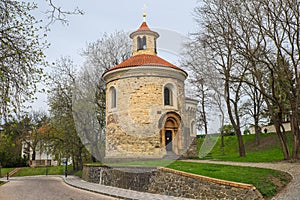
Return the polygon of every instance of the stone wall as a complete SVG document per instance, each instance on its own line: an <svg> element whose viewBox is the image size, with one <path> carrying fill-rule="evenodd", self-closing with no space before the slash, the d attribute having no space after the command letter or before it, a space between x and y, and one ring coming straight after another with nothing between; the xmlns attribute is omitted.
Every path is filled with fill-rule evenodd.
<svg viewBox="0 0 300 200"><path fill-rule="evenodd" d="M111 81L109 78L107 85L107 106L111 101L110 88L115 87L117 94L117 104L116 108L107 107L107 115L106 128L106 150L105 155L106 159L121 158L161 158L166 154L165 150L165 146L162 142L161 133L161 127L158 127L160 118L170 111L175 112L183 118L185 117L183 113L185 110L184 84L183 80L185 78L178 70L168 69L159 69L159 67L152 68L143 66L143 69L135 68L120 74L116 73ZM173 106L165 106L163 99L164 84L170 84L174 86L174 90L172 90L174 102ZM184 136L180 135L182 141Z"/></svg>
<svg viewBox="0 0 300 200"><path fill-rule="evenodd" d="M157 169L151 168L132 167L128 168L120 167L112 168L105 166L85 165L83 171L83 179L90 182L99 183L106 185L139 191L187 198L202 199L229 199L246 200L263 199L262 195L257 191L253 185L231 182L183 172L166 168L161 168Z"/></svg>

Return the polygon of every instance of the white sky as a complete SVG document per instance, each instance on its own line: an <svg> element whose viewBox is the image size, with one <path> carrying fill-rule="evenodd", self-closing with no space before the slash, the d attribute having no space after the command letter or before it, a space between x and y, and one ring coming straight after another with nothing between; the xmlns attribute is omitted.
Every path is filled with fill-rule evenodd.
<svg viewBox="0 0 300 200"><path fill-rule="evenodd" d="M186 1L180 0L142 0L65 0L65 3L61 5L63 8L71 10L77 6L86 13L82 16L67 16L70 22L69 26L64 26L58 22L51 26L51 31L48 35L48 40L51 44L51 46L47 51L48 58L54 61L61 56L70 56L75 61L81 62L80 51L86 47L87 42L93 42L100 38L103 33L111 33L117 30L122 30L130 32L136 30L142 22L142 18L143 8L146 3L147 7L146 9L147 17L147 23L150 28L154 30L158 28L163 29L170 30L186 36L195 30L195 25L192 14L194 8L197 4L197 0L190 0ZM41 11L47 8L45 4L39 4L42 6ZM158 48L160 44L158 39Z"/></svg>

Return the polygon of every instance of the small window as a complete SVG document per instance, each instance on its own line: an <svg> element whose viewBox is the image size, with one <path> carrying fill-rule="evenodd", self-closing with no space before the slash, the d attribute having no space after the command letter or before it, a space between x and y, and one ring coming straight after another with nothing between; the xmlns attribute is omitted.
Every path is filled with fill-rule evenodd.
<svg viewBox="0 0 300 200"><path fill-rule="evenodd" d="M147 46L146 45L146 36L143 36L142 45L143 50L146 50Z"/></svg>
<svg viewBox="0 0 300 200"><path fill-rule="evenodd" d="M172 91L167 87L165 87L164 90L164 105L172 105Z"/></svg>
<svg viewBox="0 0 300 200"><path fill-rule="evenodd" d="M142 48L142 39L139 35L137 38L137 50L142 50L143 46Z"/></svg>
<svg viewBox="0 0 300 200"><path fill-rule="evenodd" d="M113 87L110 88L111 98L111 108L116 108L117 100L116 93L116 89Z"/></svg>

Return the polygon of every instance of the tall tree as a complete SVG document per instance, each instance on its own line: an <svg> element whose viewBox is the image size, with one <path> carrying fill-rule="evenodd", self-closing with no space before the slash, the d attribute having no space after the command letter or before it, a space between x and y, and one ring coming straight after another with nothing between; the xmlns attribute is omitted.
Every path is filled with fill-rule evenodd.
<svg viewBox="0 0 300 200"><path fill-rule="evenodd" d="M82 142L77 133L74 120L73 115L72 99L74 95L74 91L76 80L76 71L73 62L70 58L63 57L57 61L57 64L51 74L51 92L49 96L49 104L50 108L51 124L53 128L54 132L54 136L53 140L54 150L53 154L56 155L59 160L63 157L71 158L73 163L73 169L76 170L82 169L83 163L84 150L84 146Z"/></svg>
<svg viewBox="0 0 300 200"><path fill-rule="evenodd" d="M246 121L249 121L254 127L256 145L259 145L259 135L261 132L260 124L265 117L264 113L265 115L266 106L264 102L263 96L262 94L257 87L252 85L257 85L257 81L254 75L252 74L248 74L250 75L246 78L252 79L248 81L252 84L245 84L243 85L243 89L245 92L247 96L242 106L241 112L244 116L249 116L250 120L246 117Z"/></svg>
<svg viewBox="0 0 300 200"><path fill-rule="evenodd" d="M78 132L85 145L91 153L94 161L103 159L105 143L105 135L106 97L106 89L105 84L101 78L101 76L105 71L129 58L131 54L131 42L127 34L122 31L117 31L111 34L104 34L101 38L94 42L89 43L82 53L85 58L85 62L80 72L76 87L76 95L73 102L73 110L76 122Z"/></svg>
<svg viewBox="0 0 300 200"><path fill-rule="evenodd" d="M246 82L259 90L263 96L271 119L274 124L283 151L284 159L299 159L299 152L299 99L300 84L299 73L299 65L300 59L299 54L300 50L299 35L299 24L300 2L292 0L258 1L260 0L234 2L229 0L221 1L204 1L204 7L207 10L200 9L205 14L202 16L210 16L203 19L206 32L216 34L224 33L234 37L224 37L219 40L211 38L217 47L228 44L232 44L232 49L234 53L231 60L240 62L241 70L244 69L255 77L256 82L245 79L245 76L231 76L231 80ZM293 136L293 142L292 155L290 152L286 134L283 125L283 116L290 111L291 115L291 128Z"/></svg>
<svg viewBox="0 0 300 200"><path fill-rule="evenodd" d="M30 13L37 8L36 4L25 2L6 0L1 0L0 3L0 81L0 120L7 120L12 111L13 112L17 113L24 102L32 99L37 89L36 84L41 80L43 71L41 66L43 65L45 56L44 56L43 50L49 46L44 40L45 36L40 34L42 28L39 20L38 20Z"/></svg>
<svg viewBox="0 0 300 200"><path fill-rule="evenodd" d="M241 131L241 121L239 113L240 105L240 101L242 97L242 79L233 79L233 77L244 77L246 72L245 68L243 68L237 56L237 53L235 49L235 34L233 30L235 22L232 16L232 8L226 5L228 1L221 1L217 0L209 1L205 0L203 6L195 8L195 20L203 25L204 31L195 35L205 44L205 47L209 49L209 59L212 65L219 73L224 81L224 91L226 106L229 118L235 130L238 139L239 153L242 158L246 154Z"/></svg>

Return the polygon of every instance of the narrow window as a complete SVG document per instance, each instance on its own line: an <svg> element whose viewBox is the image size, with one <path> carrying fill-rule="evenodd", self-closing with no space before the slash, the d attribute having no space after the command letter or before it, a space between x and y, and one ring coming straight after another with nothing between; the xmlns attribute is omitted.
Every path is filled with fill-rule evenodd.
<svg viewBox="0 0 300 200"><path fill-rule="evenodd" d="M111 87L110 91L111 89L111 108L116 108L117 99L116 98L116 89L113 87Z"/></svg>
<svg viewBox="0 0 300 200"><path fill-rule="evenodd" d="M143 49L143 45L142 42L143 42L141 37L139 35L137 38L137 50L142 50Z"/></svg>
<svg viewBox="0 0 300 200"><path fill-rule="evenodd" d="M157 48L156 42L156 38L154 41L154 45L155 53L157 53L157 49L156 46Z"/></svg>
<svg viewBox="0 0 300 200"><path fill-rule="evenodd" d="M167 87L165 87L164 90L164 105L172 105L172 94L171 90Z"/></svg>
<svg viewBox="0 0 300 200"><path fill-rule="evenodd" d="M146 36L143 36L142 43L142 49L145 50L146 50L147 46L146 45Z"/></svg>

